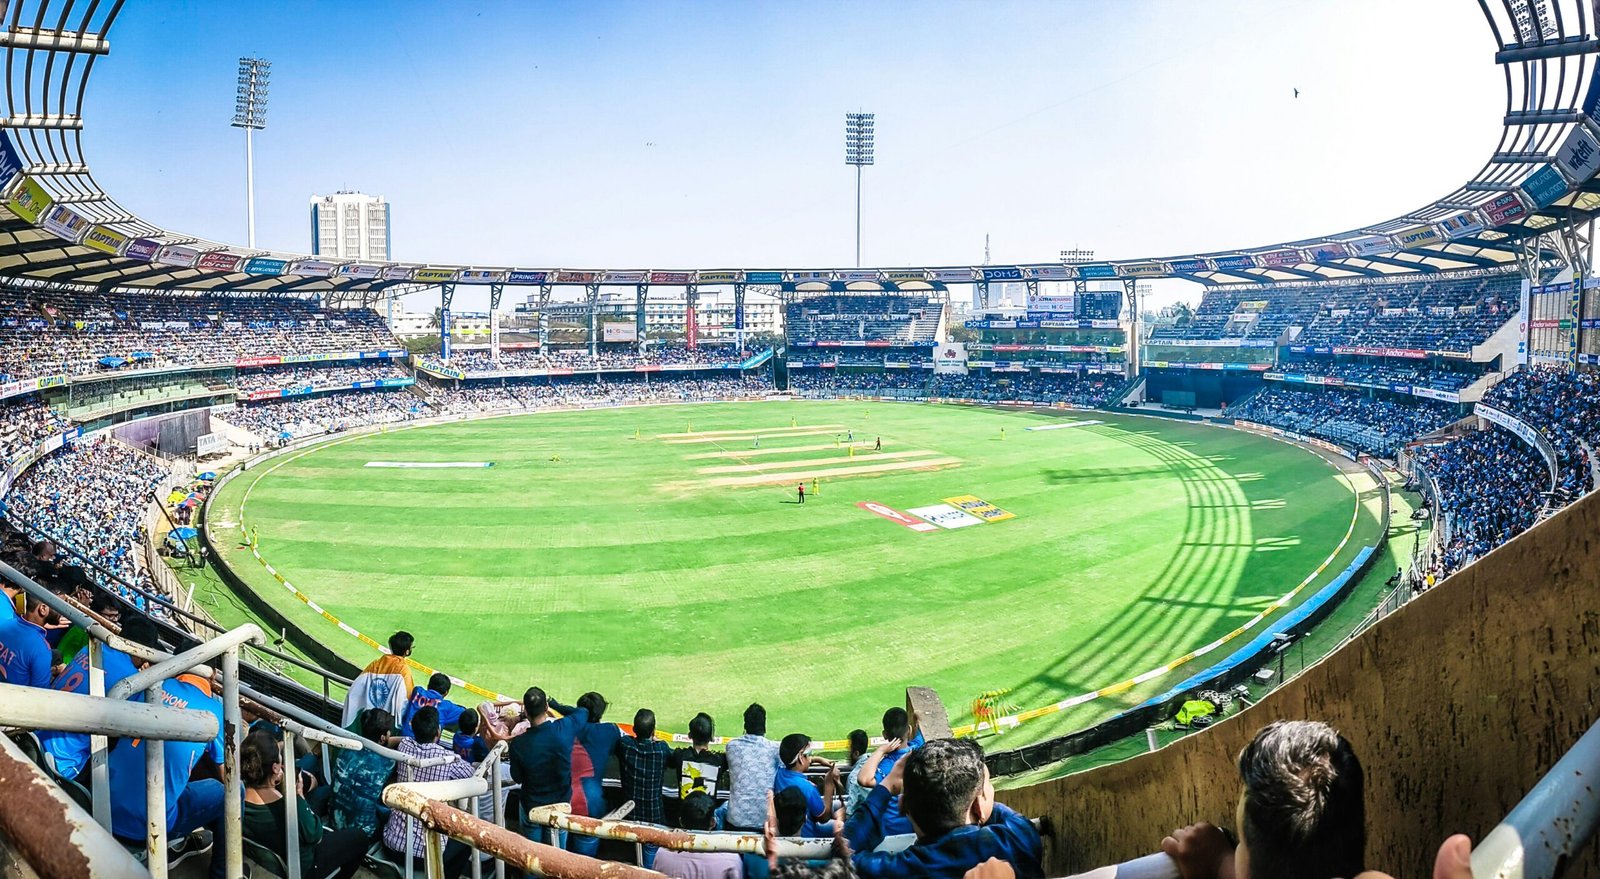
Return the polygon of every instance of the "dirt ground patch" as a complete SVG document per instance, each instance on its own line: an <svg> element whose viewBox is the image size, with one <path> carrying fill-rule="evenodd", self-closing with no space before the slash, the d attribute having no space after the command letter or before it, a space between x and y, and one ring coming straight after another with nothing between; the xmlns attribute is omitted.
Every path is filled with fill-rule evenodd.
<svg viewBox="0 0 1600 879"><path fill-rule="evenodd" d="M820 465L839 464L852 461L869 463L886 460L934 457L941 456L940 452L929 450L908 450L904 451L854 455L836 455L825 457L776 462L768 462L749 464L702 467L698 472L702 474L719 474L750 473Z"/></svg>
<svg viewBox="0 0 1600 879"><path fill-rule="evenodd" d="M889 472L912 470L933 470L960 464L962 459L950 456L942 456L935 458L922 458L856 466L845 466L805 469L737 476L718 477L686 482L675 482L662 486L669 490L678 490L711 487L731 487L779 484L798 482L820 477L832 478L870 475Z"/></svg>

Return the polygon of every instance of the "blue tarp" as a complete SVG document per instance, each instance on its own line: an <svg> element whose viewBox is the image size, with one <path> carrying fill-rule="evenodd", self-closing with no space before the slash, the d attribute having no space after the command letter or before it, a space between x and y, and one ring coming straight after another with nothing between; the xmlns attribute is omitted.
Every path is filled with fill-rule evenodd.
<svg viewBox="0 0 1600 879"><path fill-rule="evenodd" d="M124 358L115 356L103 356L97 361L102 365L108 367L117 367L123 365L128 362Z"/></svg>

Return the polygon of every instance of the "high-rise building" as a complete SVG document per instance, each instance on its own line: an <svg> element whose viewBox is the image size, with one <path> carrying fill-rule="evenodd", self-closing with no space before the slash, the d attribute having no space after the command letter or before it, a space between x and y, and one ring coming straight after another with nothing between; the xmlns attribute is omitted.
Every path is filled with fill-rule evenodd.
<svg viewBox="0 0 1600 879"><path fill-rule="evenodd" d="M384 198L351 191L341 191L332 195L310 197L310 212L312 233L311 254L327 258L378 261L390 260L390 209Z"/></svg>

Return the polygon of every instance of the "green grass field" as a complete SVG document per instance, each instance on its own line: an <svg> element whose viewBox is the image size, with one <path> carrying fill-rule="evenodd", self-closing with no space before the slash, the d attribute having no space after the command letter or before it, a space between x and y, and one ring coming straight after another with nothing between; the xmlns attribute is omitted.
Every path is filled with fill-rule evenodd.
<svg viewBox="0 0 1600 879"><path fill-rule="evenodd" d="M417 659L483 686L515 695L534 683L569 701L592 687L612 700L612 719L627 721L636 707L655 708L664 729L681 731L696 710L712 712L723 734L737 734L739 713L753 699L768 705L774 735L799 730L828 740L873 723L912 684L936 687L959 724L979 691L1008 688L1006 700L1026 710L1109 685L1167 662L1232 630L1322 565L1357 519L1353 536L1302 597L1342 569L1361 546L1378 539L1376 491L1361 473L1347 478L1318 454L1261 437L1197 424L1088 412L1040 413L942 406L850 402L762 402L542 414L396 431L320 446L235 478L208 512L227 561L262 595L339 653L363 665L374 652L294 599L237 545L240 506L260 535L260 550L290 581L348 624L380 640L397 627L418 635ZM1079 727L1136 702L1227 654L1241 640L1140 687L1022 725L993 746L1009 747ZM921 534L856 506L869 501L904 511L972 494L1016 518ZM366 468L377 462L494 462L487 470ZM794 504L797 474L821 474L820 492ZM860 446L853 455L834 439L848 430Z"/></svg>

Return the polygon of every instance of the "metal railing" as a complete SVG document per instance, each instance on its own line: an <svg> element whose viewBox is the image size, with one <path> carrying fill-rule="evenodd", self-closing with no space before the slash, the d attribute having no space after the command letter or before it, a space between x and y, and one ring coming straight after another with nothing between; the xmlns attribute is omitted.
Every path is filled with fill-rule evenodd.
<svg viewBox="0 0 1600 879"><path fill-rule="evenodd" d="M1504 820L1482 839L1471 854L1471 868L1474 879L1495 879L1512 875L1524 879L1555 879L1594 835L1600 820L1600 796L1594 789L1592 779L1600 774L1600 722L1591 727L1508 813Z"/></svg>

